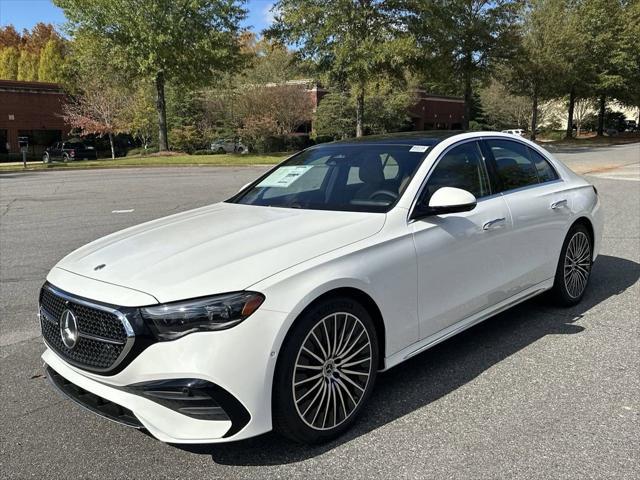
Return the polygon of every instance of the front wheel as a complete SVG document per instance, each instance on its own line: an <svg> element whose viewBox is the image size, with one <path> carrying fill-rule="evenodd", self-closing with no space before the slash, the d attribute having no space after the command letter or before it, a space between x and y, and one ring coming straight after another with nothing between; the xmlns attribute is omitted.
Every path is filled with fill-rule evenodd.
<svg viewBox="0 0 640 480"><path fill-rule="evenodd" d="M44 164L46 164L50 163L50 157L47 151L43 155L42 160Z"/></svg>
<svg viewBox="0 0 640 480"><path fill-rule="evenodd" d="M274 380L273 403L273 417L275 430L287 437L301 443L317 443L333 439L349 428L367 400L373 388L378 364L378 351L376 331L370 315L364 307L350 298L338 298L321 302L302 315L294 325L280 353Z"/></svg>
<svg viewBox="0 0 640 480"><path fill-rule="evenodd" d="M583 224L577 224L570 229L563 244L559 261L557 267L553 288L551 292L557 303L563 306L573 306L580 302L583 297L587 287L592 267L593 251L593 243L589 232Z"/></svg>

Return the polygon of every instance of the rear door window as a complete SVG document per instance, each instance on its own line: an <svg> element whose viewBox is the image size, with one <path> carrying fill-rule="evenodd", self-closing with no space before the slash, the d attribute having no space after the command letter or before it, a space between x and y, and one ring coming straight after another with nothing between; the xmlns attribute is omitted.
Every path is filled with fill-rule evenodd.
<svg viewBox="0 0 640 480"><path fill-rule="evenodd" d="M534 162L536 168L540 183L543 183L556 180L559 178L555 170L547 160L540 154L531 148L527 147L527 151L531 160Z"/></svg>
<svg viewBox="0 0 640 480"><path fill-rule="evenodd" d="M497 175L502 185L502 190L506 191L538 184L539 183L537 170L527 151L528 147L518 142L500 139L489 139L485 142L492 152L495 162Z"/></svg>

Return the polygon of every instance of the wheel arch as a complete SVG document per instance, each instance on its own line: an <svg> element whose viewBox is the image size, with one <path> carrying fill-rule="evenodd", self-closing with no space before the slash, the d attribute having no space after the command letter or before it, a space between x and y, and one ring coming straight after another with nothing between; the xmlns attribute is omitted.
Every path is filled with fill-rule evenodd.
<svg viewBox="0 0 640 480"><path fill-rule="evenodd" d="M301 317L318 303L329 298L342 297L348 297L360 303L367 311L371 315L376 331L378 351L378 368L384 368L384 363L386 344L386 329L381 311L374 299L369 294L362 290L355 287L347 286L342 287L336 287L319 294L304 307L289 326L282 342L282 346L285 344L294 326Z"/></svg>
<svg viewBox="0 0 640 480"><path fill-rule="evenodd" d="M593 224L589 218L585 216L581 216L575 220L572 224L569 230L577 225L583 225L587 230L589 234L592 245L592 248L594 248L595 240L595 233Z"/></svg>

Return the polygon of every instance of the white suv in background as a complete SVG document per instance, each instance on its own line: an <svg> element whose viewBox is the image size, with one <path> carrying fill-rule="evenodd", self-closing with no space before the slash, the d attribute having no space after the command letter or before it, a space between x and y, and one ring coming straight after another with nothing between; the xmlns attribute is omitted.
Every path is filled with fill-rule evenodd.
<svg viewBox="0 0 640 480"><path fill-rule="evenodd" d="M516 135L524 137L525 135L525 131L522 129L510 129L506 130L502 130L502 133L508 133L506 134Z"/></svg>

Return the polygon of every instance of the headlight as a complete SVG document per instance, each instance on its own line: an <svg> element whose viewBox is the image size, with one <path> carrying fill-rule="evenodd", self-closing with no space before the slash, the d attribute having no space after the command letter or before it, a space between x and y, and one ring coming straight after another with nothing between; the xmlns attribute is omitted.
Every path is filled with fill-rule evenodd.
<svg viewBox="0 0 640 480"><path fill-rule="evenodd" d="M237 292L202 298L141 308L141 315L149 324L158 338L162 340L173 340L193 332L202 331L213 331L231 328L241 322L257 310L265 298L262 294L254 292Z"/></svg>

